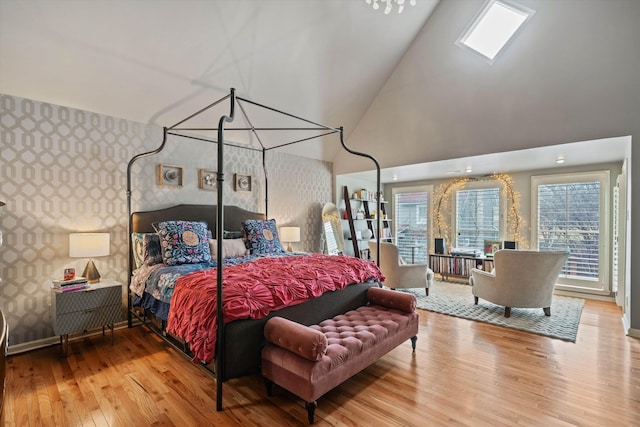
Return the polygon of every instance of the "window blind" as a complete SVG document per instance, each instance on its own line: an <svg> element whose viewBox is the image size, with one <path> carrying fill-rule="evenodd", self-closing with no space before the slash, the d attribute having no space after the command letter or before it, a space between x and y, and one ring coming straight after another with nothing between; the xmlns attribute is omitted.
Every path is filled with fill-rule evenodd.
<svg viewBox="0 0 640 427"><path fill-rule="evenodd" d="M483 251L484 244L484 240L496 240L499 238L500 210L500 189L496 188L472 189L459 190L456 194L456 247L463 248L471 248Z"/></svg>
<svg viewBox="0 0 640 427"><path fill-rule="evenodd" d="M580 182L576 183L538 185L538 246L540 250L570 250L570 256L561 273L566 277L573 277L587 279L597 279L599 275L600 219L600 182Z"/></svg>

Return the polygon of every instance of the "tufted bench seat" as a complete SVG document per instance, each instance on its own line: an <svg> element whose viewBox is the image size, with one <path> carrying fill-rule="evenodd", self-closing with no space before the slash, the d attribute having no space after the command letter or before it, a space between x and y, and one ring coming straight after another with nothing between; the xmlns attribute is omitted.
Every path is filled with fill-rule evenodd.
<svg viewBox="0 0 640 427"><path fill-rule="evenodd" d="M317 325L305 326L281 317L273 317L266 323L264 332L267 342L262 352L262 374L266 381L268 394L271 395L272 384L275 383L306 401L309 422L313 423L317 398L370 365L391 350L410 338L415 352L418 328L418 315L415 311L416 300L414 295L380 288L369 288L367 295L370 304L321 322Z"/></svg>

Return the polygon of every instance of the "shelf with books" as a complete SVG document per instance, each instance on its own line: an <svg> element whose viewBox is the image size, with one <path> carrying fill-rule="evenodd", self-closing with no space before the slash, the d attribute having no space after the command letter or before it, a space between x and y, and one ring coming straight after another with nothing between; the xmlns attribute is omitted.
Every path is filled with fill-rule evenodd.
<svg viewBox="0 0 640 427"><path fill-rule="evenodd" d="M380 210L377 209L377 202L375 193L363 189L351 194L346 186L343 186L343 197L344 207L343 214L343 227L349 230L349 236L356 235L356 239L348 238L352 241L353 247L353 252L358 256L364 249L368 249L368 245L366 244L369 240L378 238L384 241L393 241L392 227L392 220L388 217L387 210L388 201L380 201ZM364 233L367 229L371 237L370 239L364 238ZM380 216L380 229L378 233L378 221L377 216ZM358 243L360 242L365 243L364 245ZM361 239L358 234L362 235Z"/></svg>
<svg viewBox="0 0 640 427"><path fill-rule="evenodd" d="M452 278L461 279L468 279L471 274L471 270L475 268L487 271L493 270L493 259L488 257L469 257L440 254L429 254L429 268L441 276L442 280L448 281Z"/></svg>

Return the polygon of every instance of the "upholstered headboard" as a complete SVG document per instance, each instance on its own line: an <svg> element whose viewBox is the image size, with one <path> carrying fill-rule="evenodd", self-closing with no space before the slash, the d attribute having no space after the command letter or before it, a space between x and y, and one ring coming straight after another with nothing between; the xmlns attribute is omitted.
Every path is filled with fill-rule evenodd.
<svg viewBox="0 0 640 427"><path fill-rule="evenodd" d="M216 234L217 210L217 206L213 205L197 205L183 204L152 211L136 212L132 214L132 232L151 233L155 232L152 225L154 222L172 220L201 221L205 221L214 235ZM231 231L237 231L242 230L241 223L247 219L265 219L265 215L260 213L253 212L234 206L224 206L224 230Z"/></svg>

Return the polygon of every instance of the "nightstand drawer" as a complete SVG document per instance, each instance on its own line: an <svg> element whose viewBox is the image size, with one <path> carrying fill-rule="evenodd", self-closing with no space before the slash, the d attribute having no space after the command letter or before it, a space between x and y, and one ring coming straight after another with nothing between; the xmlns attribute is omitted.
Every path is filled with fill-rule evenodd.
<svg viewBox="0 0 640 427"><path fill-rule="evenodd" d="M63 335L78 331L88 330L106 325L112 325L120 320L122 316L120 300L115 304L92 308L85 308L79 311L62 314L58 313L54 318L53 328L56 335Z"/></svg>
<svg viewBox="0 0 640 427"><path fill-rule="evenodd" d="M70 313L75 313L99 308L104 306L119 305L121 301L121 293L122 291L120 286L111 286L102 288L83 290L64 293L57 293L54 295L55 299L55 314L58 316Z"/></svg>

